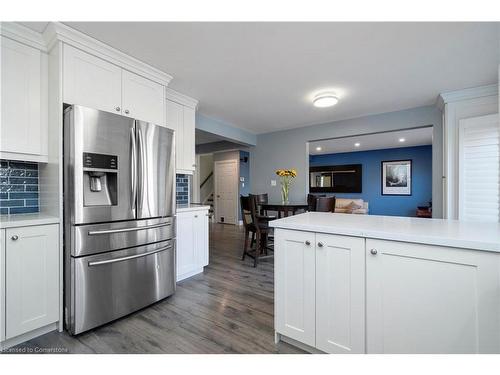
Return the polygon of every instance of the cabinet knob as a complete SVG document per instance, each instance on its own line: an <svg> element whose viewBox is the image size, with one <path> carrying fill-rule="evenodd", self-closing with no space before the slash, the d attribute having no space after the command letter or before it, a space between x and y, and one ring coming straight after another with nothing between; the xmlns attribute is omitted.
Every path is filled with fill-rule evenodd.
<svg viewBox="0 0 500 375"><path fill-rule="evenodd" d="M311 245L310 241L305 241L305 245L310 246Z"/></svg>
<svg viewBox="0 0 500 375"><path fill-rule="evenodd" d="M17 241L19 239L18 235L14 235L10 238L14 241Z"/></svg>
<svg viewBox="0 0 500 375"><path fill-rule="evenodd" d="M128 109L127 108L124 112L126 113L124 114L129 114L130 113Z"/></svg>
<svg viewBox="0 0 500 375"><path fill-rule="evenodd" d="M317 246L321 248L322 247L325 245L321 242L318 242Z"/></svg>
<svg viewBox="0 0 500 375"><path fill-rule="evenodd" d="M379 252L375 249L371 249L370 252L372 255L375 255Z"/></svg>
<svg viewBox="0 0 500 375"><path fill-rule="evenodd" d="M195 218L199 217L197 216L199 215L194 215Z"/></svg>
<svg viewBox="0 0 500 375"><path fill-rule="evenodd" d="M120 107L116 107L115 110L119 112L121 109Z"/></svg>

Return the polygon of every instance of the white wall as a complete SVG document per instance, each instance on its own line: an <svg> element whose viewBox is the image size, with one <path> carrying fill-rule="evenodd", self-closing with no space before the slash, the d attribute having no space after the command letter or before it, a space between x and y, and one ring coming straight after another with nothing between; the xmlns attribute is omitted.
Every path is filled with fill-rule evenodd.
<svg viewBox="0 0 500 375"><path fill-rule="evenodd" d="M442 217L442 182L443 152L442 112L435 106L426 106L406 110L375 115L282 131L258 135L256 146L251 148L251 176L253 193L268 193L271 200L280 200L279 182L276 186L271 186L270 179L276 179L275 170L281 168L296 168L299 174L293 183L290 192L290 201L305 201L308 188L308 171L309 167L308 154L308 141L396 130L433 125L433 185L432 189L434 217Z"/></svg>

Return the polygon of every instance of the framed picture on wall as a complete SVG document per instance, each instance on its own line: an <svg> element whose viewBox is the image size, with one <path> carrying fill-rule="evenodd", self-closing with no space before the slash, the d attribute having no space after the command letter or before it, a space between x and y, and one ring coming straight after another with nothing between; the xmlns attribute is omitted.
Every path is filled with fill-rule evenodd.
<svg viewBox="0 0 500 375"><path fill-rule="evenodd" d="M382 169L381 173L382 195L398 195L409 196L413 193L411 189L412 183L412 160L395 160L391 161L382 161L381 165Z"/></svg>

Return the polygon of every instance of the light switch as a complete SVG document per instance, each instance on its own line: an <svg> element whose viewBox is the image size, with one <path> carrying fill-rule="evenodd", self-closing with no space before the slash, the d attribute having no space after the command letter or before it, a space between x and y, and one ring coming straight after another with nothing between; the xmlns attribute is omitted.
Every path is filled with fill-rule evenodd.
<svg viewBox="0 0 500 375"><path fill-rule="evenodd" d="M276 186L276 180L271 180L271 186Z"/></svg>

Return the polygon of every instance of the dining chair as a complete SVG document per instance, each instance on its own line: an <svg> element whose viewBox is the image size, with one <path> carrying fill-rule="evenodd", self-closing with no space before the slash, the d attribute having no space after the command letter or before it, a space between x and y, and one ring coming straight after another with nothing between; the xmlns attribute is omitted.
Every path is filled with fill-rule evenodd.
<svg viewBox="0 0 500 375"><path fill-rule="evenodd" d="M317 198L324 197L326 197L326 195L320 195L312 194L308 194L307 196L308 212L309 210L311 212L316 211L316 206Z"/></svg>
<svg viewBox="0 0 500 375"><path fill-rule="evenodd" d="M254 196L241 196L240 199L241 211L245 229L245 239L242 260L247 256L251 257L254 261L254 267L256 267L259 259L271 257L273 255L268 255L268 251L274 249L268 245L268 238L271 227L268 226L269 221L275 218L259 214L256 197ZM249 245L249 235L251 232L252 236ZM255 249L253 247L255 241Z"/></svg>
<svg viewBox="0 0 500 375"><path fill-rule="evenodd" d="M334 197L317 197L316 200L316 204L315 211L320 212L334 212L335 210L335 202L336 198Z"/></svg>
<svg viewBox="0 0 500 375"><path fill-rule="evenodd" d="M261 215L265 215L266 214L262 208L261 207L262 204L266 204L269 202L267 193L263 193L265 194L249 194L250 197L255 197L256 203L259 211Z"/></svg>

